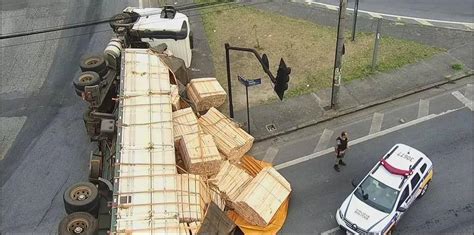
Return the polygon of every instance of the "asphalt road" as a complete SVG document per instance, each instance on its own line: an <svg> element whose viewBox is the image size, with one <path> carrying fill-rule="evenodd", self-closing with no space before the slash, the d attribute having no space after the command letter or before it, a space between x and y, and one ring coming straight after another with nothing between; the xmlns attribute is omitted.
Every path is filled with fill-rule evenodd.
<svg viewBox="0 0 474 235"><path fill-rule="evenodd" d="M471 0L452 0L448 1L444 0L399 0L395 1L385 0L359 0L359 10L363 10L380 13L429 19L473 23L474 21L474 2ZM339 5L339 0L313 0L316 2L324 3L334 5ZM354 8L354 4L355 0L348 0L348 8Z"/></svg>
<svg viewBox="0 0 474 235"><path fill-rule="evenodd" d="M76 182L87 179L89 153L93 148L86 136L81 115L86 106L74 93L71 80L79 73L78 59L84 54L102 51L112 34L108 24L100 25L12 39L0 40L1 55L0 100L0 149L1 215L0 234L30 233L35 234L47 234L57 231L57 224L66 214L63 207L62 194L67 187ZM109 18L129 5L138 6L137 1L121 1L109 0L105 1L85 0L78 1L62 0L2 0L0 5L1 13L1 35L35 30Z"/></svg>
<svg viewBox="0 0 474 235"><path fill-rule="evenodd" d="M320 127L303 131L303 133L294 133L290 136L268 141L269 146L278 146L278 153L270 159L278 170L293 185L288 216L281 234L294 233L310 234L321 233L336 228L335 213L337 209L352 190L351 180L365 175L387 150L397 143L405 143L422 151L433 161L435 175L426 196L412 206L397 226L397 234L414 233L474 233L474 211L473 156L472 152L474 145L473 113L452 95L455 89L433 96L430 90L421 103L415 101L421 97L412 97L375 111L379 115L384 114L382 122L374 125L375 120L370 113L357 117L350 117L347 123L342 120L337 120L323 128L327 134L330 129L337 134L329 135L331 141L342 130L348 130L351 140L364 139L364 141L351 146L346 156L346 165L339 174L332 167L334 163L334 153L311 155L324 135ZM468 85L469 89L459 89L460 93L466 95L472 101L472 85ZM379 126L379 131L388 132L382 135L373 134L371 138L367 138L374 126ZM296 161L308 156L317 156L312 159L298 163ZM402 122L407 123L420 122L401 129ZM255 152L256 156L268 159L268 153L259 154ZM332 148L333 143L329 142L327 148ZM268 149L268 145L259 150ZM423 108L427 102L429 107Z"/></svg>

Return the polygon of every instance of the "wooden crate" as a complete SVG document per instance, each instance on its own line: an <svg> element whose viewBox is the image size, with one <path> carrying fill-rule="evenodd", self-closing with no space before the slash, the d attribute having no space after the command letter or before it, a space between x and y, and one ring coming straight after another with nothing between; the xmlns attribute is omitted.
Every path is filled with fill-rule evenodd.
<svg viewBox="0 0 474 235"><path fill-rule="evenodd" d="M187 86L187 91L188 97L195 106L197 111L202 112L200 111L205 111L213 107L219 107L225 102L227 95L223 88L219 83L216 78L199 78L197 79L192 79Z"/></svg>
<svg viewBox="0 0 474 235"><path fill-rule="evenodd" d="M291 187L287 180L282 176L272 167L266 167L256 175L239 195L234 202L234 208L237 213L248 222L254 225L263 227L267 226L279 208L291 192Z"/></svg>
<svg viewBox="0 0 474 235"><path fill-rule="evenodd" d="M223 159L219 153L217 148L211 135L203 134L189 134L182 137L179 144L181 156L183 160L186 171L193 174L197 174L201 175L208 176L216 174L219 170Z"/></svg>
<svg viewBox="0 0 474 235"><path fill-rule="evenodd" d="M251 149L254 139L254 138L243 130L235 125L232 121L216 109L212 107L206 114L200 117L198 121L200 126L205 133L212 135L219 151L223 153L226 157L226 158L232 162L238 162L243 155Z"/></svg>
<svg viewBox="0 0 474 235"><path fill-rule="evenodd" d="M180 99L178 86L173 84L171 84L171 99L172 109L173 111L177 111L177 110L181 109L181 104Z"/></svg>
<svg viewBox="0 0 474 235"><path fill-rule="evenodd" d="M246 171L233 164L228 161L226 161L222 164L221 168L216 176L210 180L211 186L216 188L220 192L222 197L226 202L227 205L231 207L233 203L251 180L252 178Z"/></svg>
<svg viewBox="0 0 474 235"><path fill-rule="evenodd" d="M172 113L173 119L173 133L176 147L179 143L179 141L184 135L191 134L197 134L200 132L200 128L198 122L198 120L196 116L191 108L184 108L186 109L181 109Z"/></svg>

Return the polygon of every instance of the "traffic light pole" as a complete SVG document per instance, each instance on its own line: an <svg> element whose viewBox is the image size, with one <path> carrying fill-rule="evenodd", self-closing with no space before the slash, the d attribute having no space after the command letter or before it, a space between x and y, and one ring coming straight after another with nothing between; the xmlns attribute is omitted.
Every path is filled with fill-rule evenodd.
<svg viewBox="0 0 474 235"><path fill-rule="evenodd" d="M273 75L269 69L268 64L268 60L263 60L259 53L258 53L255 49L251 48L233 47L226 43L225 44L226 61L227 75L228 94L229 96L229 114L230 118L233 118L234 116L233 108L232 93L231 73L230 66L230 60L229 51L231 50L249 52L253 53L259 62L261 64L264 71L269 77L273 83L276 83L276 79Z"/></svg>
<svg viewBox="0 0 474 235"><path fill-rule="evenodd" d="M337 31L336 49L335 56L333 74L332 87L331 98L331 102L330 107L333 108L338 102L338 95L342 74L341 70L344 40L344 34L346 13L347 0L340 0L339 11L339 15Z"/></svg>

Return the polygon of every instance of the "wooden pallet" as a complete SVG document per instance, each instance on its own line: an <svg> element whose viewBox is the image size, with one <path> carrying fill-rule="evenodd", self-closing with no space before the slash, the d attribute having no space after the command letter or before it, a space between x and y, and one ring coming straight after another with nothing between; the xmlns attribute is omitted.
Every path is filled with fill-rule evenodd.
<svg viewBox="0 0 474 235"><path fill-rule="evenodd" d="M263 227L267 226L279 208L291 192L291 187L287 180L282 176L272 167L266 167L256 175L239 195L234 202L234 208L237 213L248 222L254 225Z"/></svg>
<svg viewBox="0 0 474 235"><path fill-rule="evenodd" d="M219 107L225 102L227 95L223 88L219 83L216 78L199 78L191 80L187 86L187 90L188 98L195 104L196 110L200 112L205 111L213 107Z"/></svg>
<svg viewBox="0 0 474 235"><path fill-rule="evenodd" d="M243 155L250 150L253 144L254 138L236 125L228 118L223 114L216 109L212 107L206 114L200 117L198 121L200 126L205 133L212 135L219 151L223 153L226 157L226 159L232 162L238 162Z"/></svg>
<svg viewBox="0 0 474 235"><path fill-rule="evenodd" d="M211 135L203 134L189 134L182 137L179 145L181 156L183 160L185 168L189 173L207 176L217 174L223 161L222 157L219 153L217 148Z"/></svg>

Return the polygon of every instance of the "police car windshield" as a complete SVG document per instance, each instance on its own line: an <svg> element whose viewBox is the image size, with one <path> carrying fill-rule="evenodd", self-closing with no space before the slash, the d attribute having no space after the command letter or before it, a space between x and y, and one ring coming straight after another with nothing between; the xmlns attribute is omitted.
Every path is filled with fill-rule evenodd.
<svg viewBox="0 0 474 235"><path fill-rule="evenodd" d="M354 193L357 198L362 201L374 208L386 213L390 213L396 201L399 191L392 188L384 184L370 176L368 176L365 180Z"/></svg>

